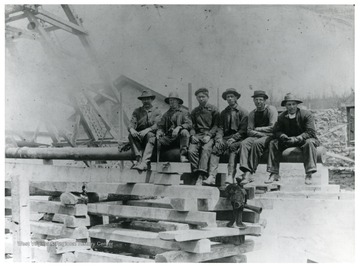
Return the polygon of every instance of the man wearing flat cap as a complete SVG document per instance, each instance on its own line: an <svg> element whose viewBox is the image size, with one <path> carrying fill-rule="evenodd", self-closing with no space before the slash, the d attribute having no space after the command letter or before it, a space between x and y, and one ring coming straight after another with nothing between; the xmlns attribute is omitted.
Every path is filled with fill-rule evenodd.
<svg viewBox="0 0 360 268"><path fill-rule="evenodd" d="M191 117L193 125L189 135L191 135L189 149L189 160L191 164L192 171L196 176L197 179L195 183L197 185L202 185L203 181L208 177L209 160L214 142L214 138L216 134L219 118L219 112L217 107L208 103L209 97L209 91L205 88L200 88L194 93L199 104L191 113Z"/></svg>
<svg viewBox="0 0 360 268"><path fill-rule="evenodd" d="M133 168L140 170L147 170L150 164L150 160L153 150L155 142L155 136L157 128L157 124L161 118L161 112L158 108L153 106L152 103L155 98L155 96L145 89L138 98L143 104L143 106L135 109L133 113L128 128L129 134L129 141L132 149L136 157L137 163Z"/></svg>
<svg viewBox="0 0 360 268"><path fill-rule="evenodd" d="M304 161L305 173L305 184L309 185L312 184L312 174L317 171L316 164L316 156L317 154L316 149L320 144L316 134L314 119L312 112L298 108L298 104L303 102L292 94L289 93L285 95L284 99L281 103L281 106L286 106L286 111L280 114L277 122L274 128L274 132L276 139L271 141L269 147L269 154L267 170L270 174L269 179L264 183L271 183L275 180L280 180L279 171L279 161L284 150L290 147L299 147L302 151Z"/></svg>
<svg viewBox="0 0 360 268"><path fill-rule="evenodd" d="M277 109L273 106L266 104L268 96L264 90L256 90L252 97L256 108L249 113L247 131L247 138L240 143L239 153L240 157L239 162L239 169L243 172L242 177L245 182L251 182L250 174L255 173L260 159L273 137L273 129L278 117Z"/></svg>
<svg viewBox="0 0 360 268"><path fill-rule="evenodd" d="M235 157L240 145L240 142L246 138L248 121L248 112L239 106L237 102L241 95L233 88L229 88L222 94L222 98L229 104L220 114L219 124L212 153L210 159L209 178L204 182L207 184L214 184L220 156L225 153L229 153L228 172L226 182L234 182L235 168Z"/></svg>
<svg viewBox="0 0 360 268"><path fill-rule="evenodd" d="M188 155L188 150L190 134L189 132L192 127L192 123L189 112L185 109L181 107L183 100L179 97L177 92L171 92L167 98L165 98L165 102L170 106L169 110L163 115L158 125L158 129L156 135L160 147L166 146L165 147L176 145L180 145L180 162L187 162L188 160L187 153Z"/></svg>

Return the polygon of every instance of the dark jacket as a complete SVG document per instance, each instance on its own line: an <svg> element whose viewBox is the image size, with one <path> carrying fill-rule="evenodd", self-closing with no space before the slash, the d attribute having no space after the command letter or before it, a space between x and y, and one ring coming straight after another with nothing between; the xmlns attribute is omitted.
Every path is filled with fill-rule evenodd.
<svg viewBox="0 0 360 268"><path fill-rule="evenodd" d="M156 107L152 107L151 109L147 111L144 107L140 107L135 109L132 115L132 117L128 126L128 130L132 129L133 127L136 131L140 131L143 130L150 127L153 132L157 130L157 124L160 120L162 115L160 110Z"/></svg>
<svg viewBox="0 0 360 268"><path fill-rule="evenodd" d="M314 117L311 112L306 110L300 109L298 108L296 112L296 123L297 127L301 130L301 134L298 136L300 136L305 140L311 138L317 139L316 134ZM285 111L279 115L277 123L275 124L274 131L275 137L278 138L283 134L289 135L287 134L291 132L290 131L288 112L286 111Z"/></svg>
<svg viewBox="0 0 360 268"><path fill-rule="evenodd" d="M195 135L197 133L201 133L209 135L212 139L216 134L217 128L219 121L219 112L216 106L209 104L207 104L203 107L199 106L194 109L191 113L191 117L193 125L193 126L190 132L191 135Z"/></svg>
<svg viewBox="0 0 360 268"><path fill-rule="evenodd" d="M160 121L157 125L159 129L163 131L165 134L170 133L178 126L189 131L192 127L192 123L189 112L185 109L180 107L174 110L170 109L162 116Z"/></svg>
<svg viewBox="0 0 360 268"><path fill-rule="evenodd" d="M228 106L222 111L220 115L219 126L216 136L216 140L224 137L230 135L237 141L245 139L247 135L248 116L248 112L237 104L233 109L232 107ZM233 128L230 123L231 113L232 109L236 112L235 113L234 122L232 122Z"/></svg>

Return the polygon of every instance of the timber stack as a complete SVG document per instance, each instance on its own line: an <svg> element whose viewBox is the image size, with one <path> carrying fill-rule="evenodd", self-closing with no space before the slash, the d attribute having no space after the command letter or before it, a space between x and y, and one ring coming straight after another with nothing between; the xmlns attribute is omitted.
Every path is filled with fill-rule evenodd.
<svg viewBox="0 0 360 268"><path fill-rule="evenodd" d="M175 171L176 165L172 164L172 170L160 170L154 165L150 171L144 172L129 169L68 166L54 164L48 165L30 164L16 161L6 164L7 189L12 188L12 199L17 195L16 182L28 179L29 210L31 261L48 262L246 262L246 253L254 250L254 242L247 237L261 235L260 215L254 211L244 210L243 220L247 225L247 229L231 228L226 227L227 221L231 219L233 214L230 201L223 197L217 187L199 187L182 184L182 174ZM247 187L249 200L255 197L255 187ZM14 209L16 203L7 196L7 204ZM14 228L20 225L13 221Z"/></svg>

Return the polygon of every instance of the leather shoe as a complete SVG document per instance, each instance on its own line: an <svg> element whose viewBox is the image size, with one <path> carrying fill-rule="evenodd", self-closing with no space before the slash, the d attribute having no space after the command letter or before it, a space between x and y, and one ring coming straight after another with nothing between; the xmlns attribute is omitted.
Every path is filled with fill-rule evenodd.
<svg viewBox="0 0 360 268"><path fill-rule="evenodd" d="M282 178L278 175L280 174L271 173L267 181L263 182L266 184L270 184L274 182L274 181L278 181Z"/></svg>
<svg viewBox="0 0 360 268"><path fill-rule="evenodd" d="M216 181L216 180L213 175L209 175L209 176L205 181L204 179L202 183L205 185L215 185Z"/></svg>
<svg viewBox="0 0 360 268"><path fill-rule="evenodd" d="M305 184L307 185L311 185L312 183L312 175L311 174L307 174L305 177Z"/></svg>

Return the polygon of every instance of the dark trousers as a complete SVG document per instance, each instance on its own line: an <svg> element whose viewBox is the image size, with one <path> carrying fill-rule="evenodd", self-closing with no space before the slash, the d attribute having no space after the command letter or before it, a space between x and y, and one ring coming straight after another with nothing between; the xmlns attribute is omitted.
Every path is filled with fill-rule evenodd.
<svg viewBox="0 0 360 268"><path fill-rule="evenodd" d="M269 145L269 154L267 167L267 171L271 173L279 174L279 168L282 151L290 147L299 147L302 151L304 162L305 172L306 174L311 173L315 173L317 170L316 165L316 161L317 153L316 149L321 143L316 139L311 138L304 141L300 144L293 146L287 146L276 139L271 141Z"/></svg>
<svg viewBox="0 0 360 268"><path fill-rule="evenodd" d="M169 147L175 145L179 145L180 147L180 152L183 153L187 153L187 151L189 143L190 134L188 130L184 129L182 129L176 137L172 137L171 135L165 135L160 138L159 139L158 141L160 146L163 147Z"/></svg>
<svg viewBox="0 0 360 268"><path fill-rule="evenodd" d="M128 136L131 147L136 157L142 157L142 161L146 162L146 163L150 161L155 143L155 135L153 132L149 132L141 139L133 138L131 134Z"/></svg>
<svg viewBox="0 0 360 268"><path fill-rule="evenodd" d="M236 171L235 168L235 160L236 154L239 148L241 141L237 141L231 144L230 146L226 143L228 139L229 139L233 136L222 137L224 139L215 141L215 143L210 157L210 161L209 174L214 176L214 178L217 174L217 172L220 156L226 153L229 153L228 170L228 175L232 175L234 176Z"/></svg>
<svg viewBox="0 0 360 268"><path fill-rule="evenodd" d="M199 141L200 142L196 143L191 142L189 146L189 150L188 153L189 159L191 166L192 172L195 172L200 171L205 173L208 174L209 160L211 154L214 141L213 139L210 139L208 143L204 144L204 143L200 141L205 135L201 133L195 135L199 139Z"/></svg>
<svg viewBox="0 0 360 268"><path fill-rule="evenodd" d="M254 137L249 137L244 140L240 143L239 152L239 157L240 155L239 162L240 170L244 172L248 172L255 173L257 168L259 164L259 162L264 152L269 145L270 142L273 138L269 136L265 136L267 137L260 137L262 138Z"/></svg>

